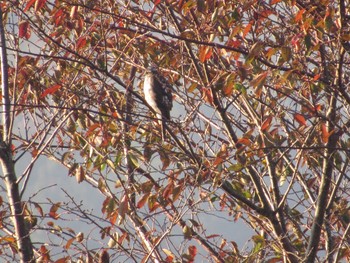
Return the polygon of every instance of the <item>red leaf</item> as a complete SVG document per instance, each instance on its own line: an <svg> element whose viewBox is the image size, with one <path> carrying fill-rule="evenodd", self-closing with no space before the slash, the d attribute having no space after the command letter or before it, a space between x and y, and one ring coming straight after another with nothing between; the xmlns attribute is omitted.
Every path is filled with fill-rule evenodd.
<svg viewBox="0 0 350 263"><path fill-rule="evenodd" d="M56 27L57 26L59 26L64 19L65 18L64 14L64 10L63 9L59 9L54 15L53 19L54 19Z"/></svg>
<svg viewBox="0 0 350 263"><path fill-rule="evenodd" d="M261 131L263 131L267 130L270 126L272 119L273 119L271 115L270 117L269 117L266 119L264 121L261 126Z"/></svg>
<svg viewBox="0 0 350 263"><path fill-rule="evenodd" d="M21 21L19 24L19 36L20 38L24 38L29 39L29 38L31 34L30 25L28 21Z"/></svg>
<svg viewBox="0 0 350 263"><path fill-rule="evenodd" d="M50 257L49 252L43 244L40 248L39 252L40 254L40 258L42 261L43 262L48 262L50 261Z"/></svg>
<svg viewBox="0 0 350 263"><path fill-rule="evenodd" d="M144 195L143 195L139 201L138 202L136 207L138 208L142 208L145 204L147 201L150 194L148 193Z"/></svg>
<svg viewBox="0 0 350 263"><path fill-rule="evenodd" d="M306 126L306 121L303 115L299 114L294 114L294 119L302 126Z"/></svg>
<svg viewBox="0 0 350 263"><path fill-rule="evenodd" d="M53 94L54 93L62 87L60 84L56 84L54 85L49 88L48 88L42 93L41 98L43 98L50 94Z"/></svg>
<svg viewBox="0 0 350 263"><path fill-rule="evenodd" d="M194 258L195 257L197 253L197 249L196 246L189 246L188 251L189 249L189 254Z"/></svg>
<svg viewBox="0 0 350 263"><path fill-rule="evenodd" d="M270 5L273 5L277 3L283 1L281 0L271 0Z"/></svg>
<svg viewBox="0 0 350 263"><path fill-rule="evenodd" d="M213 234L213 235L206 236L206 239L210 239L218 237L219 237L221 236L217 234Z"/></svg>
<svg viewBox="0 0 350 263"><path fill-rule="evenodd" d="M174 186L173 182L170 182L165 188L162 194L163 198L167 200L168 200L173 191Z"/></svg>
<svg viewBox="0 0 350 263"><path fill-rule="evenodd" d="M25 13L36 1L37 0L32 0L28 1L28 2L24 10Z"/></svg>
<svg viewBox="0 0 350 263"><path fill-rule="evenodd" d="M76 43L76 46L77 50L78 50L86 46L87 41L86 37L82 37L78 39Z"/></svg>

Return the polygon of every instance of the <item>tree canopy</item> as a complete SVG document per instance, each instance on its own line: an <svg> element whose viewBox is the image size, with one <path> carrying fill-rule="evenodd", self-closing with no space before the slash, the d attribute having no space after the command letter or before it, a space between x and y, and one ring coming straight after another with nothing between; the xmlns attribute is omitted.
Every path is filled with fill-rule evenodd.
<svg viewBox="0 0 350 263"><path fill-rule="evenodd" d="M350 1L263 0L225 1L184 0L122 1L9 0L0 2L2 21L0 26L2 94L0 157L2 167L0 201L0 256L8 261L71 262L336 262L350 259L350 136L349 54L350 50ZM164 139L155 114L144 99L142 86L146 68L153 63L173 87L173 108ZM33 172L44 157L47 164L59 167L59 175L45 174L44 189L37 189ZM70 183L61 190L54 186L57 176ZM64 201L58 194L55 199L44 197L50 191L65 193ZM79 201L75 195L85 186L89 192ZM93 210L87 209L89 203L97 204Z"/></svg>

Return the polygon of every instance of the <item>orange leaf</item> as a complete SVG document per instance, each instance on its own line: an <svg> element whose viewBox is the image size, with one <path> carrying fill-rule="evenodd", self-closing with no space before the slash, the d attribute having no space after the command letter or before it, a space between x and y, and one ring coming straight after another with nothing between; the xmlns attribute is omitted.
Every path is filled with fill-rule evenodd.
<svg viewBox="0 0 350 263"><path fill-rule="evenodd" d="M117 212L113 212L109 218L110 223L113 225L115 225L118 215L118 213Z"/></svg>
<svg viewBox="0 0 350 263"><path fill-rule="evenodd" d="M212 92L210 88L202 88L203 97L204 101L208 102L209 103L212 105L213 105L213 96Z"/></svg>
<svg viewBox="0 0 350 263"><path fill-rule="evenodd" d="M274 117L270 116L264 120L261 126L261 131L264 131L268 129L269 128L273 118Z"/></svg>
<svg viewBox="0 0 350 263"><path fill-rule="evenodd" d="M246 36L250 31L254 22L252 21L250 21L248 25L244 28L242 37L245 38Z"/></svg>
<svg viewBox="0 0 350 263"><path fill-rule="evenodd" d="M58 219L59 218L59 214L56 213L58 209L59 208L61 203L59 202L57 203L52 205L50 209L49 216L54 219Z"/></svg>
<svg viewBox="0 0 350 263"><path fill-rule="evenodd" d="M305 9L301 9L297 14L295 17L295 22L297 22L301 20L302 18L303 13L304 15Z"/></svg>
<svg viewBox="0 0 350 263"><path fill-rule="evenodd" d="M69 262L69 259L71 258L67 257L63 257L65 258L61 258L55 261L54 263L64 263Z"/></svg>
<svg viewBox="0 0 350 263"><path fill-rule="evenodd" d="M68 240L65 246L65 249L69 249L71 245L75 239L76 238L72 238Z"/></svg>
<svg viewBox="0 0 350 263"><path fill-rule="evenodd" d="M321 126L322 132L322 141L323 143L327 143L329 138L334 132L334 130L333 130L329 132L327 131L327 127L325 123L324 122Z"/></svg>
<svg viewBox="0 0 350 263"><path fill-rule="evenodd" d="M48 88L45 90L44 91L41 95L41 98L43 98L50 94L53 94L54 93L62 87L60 84L56 84L54 85L49 88Z"/></svg>
<svg viewBox="0 0 350 263"><path fill-rule="evenodd" d="M314 81L316 81L320 78L321 74L316 74L313 78Z"/></svg>
<svg viewBox="0 0 350 263"><path fill-rule="evenodd" d="M209 59L211 57L212 53L212 48L208 46L201 46L199 50L199 58L202 63Z"/></svg>
<svg viewBox="0 0 350 263"><path fill-rule="evenodd" d="M294 114L294 119L302 126L306 126L306 121L303 115L299 114Z"/></svg>
<svg viewBox="0 0 350 263"><path fill-rule="evenodd" d="M245 137L238 139L237 143L235 144L242 144L248 146L252 143L251 142L248 138L243 138Z"/></svg>

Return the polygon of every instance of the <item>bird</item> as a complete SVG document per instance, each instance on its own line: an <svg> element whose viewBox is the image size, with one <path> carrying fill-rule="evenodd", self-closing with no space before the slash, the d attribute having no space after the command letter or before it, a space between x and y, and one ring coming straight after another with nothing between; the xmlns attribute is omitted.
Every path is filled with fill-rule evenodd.
<svg viewBox="0 0 350 263"><path fill-rule="evenodd" d="M154 111L161 125L162 135L162 140L164 141L166 133L165 126L165 122L170 120L171 116L170 117L170 112L173 106L172 99L172 87L165 77L160 74L156 66L153 65L147 70L144 79L143 87L144 95L145 100L148 104Z"/></svg>

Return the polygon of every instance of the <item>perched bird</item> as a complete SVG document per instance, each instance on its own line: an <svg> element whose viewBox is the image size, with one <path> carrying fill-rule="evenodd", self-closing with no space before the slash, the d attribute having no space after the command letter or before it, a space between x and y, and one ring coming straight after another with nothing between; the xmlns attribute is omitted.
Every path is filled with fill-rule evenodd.
<svg viewBox="0 0 350 263"><path fill-rule="evenodd" d="M170 112L172 108L172 87L164 77L160 75L156 67L152 66L151 68L147 70L144 80L144 87L143 85L145 100L149 105L156 113L157 118L160 120L162 132L162 139L165 140L165 122L170 120Z"/></svg>

